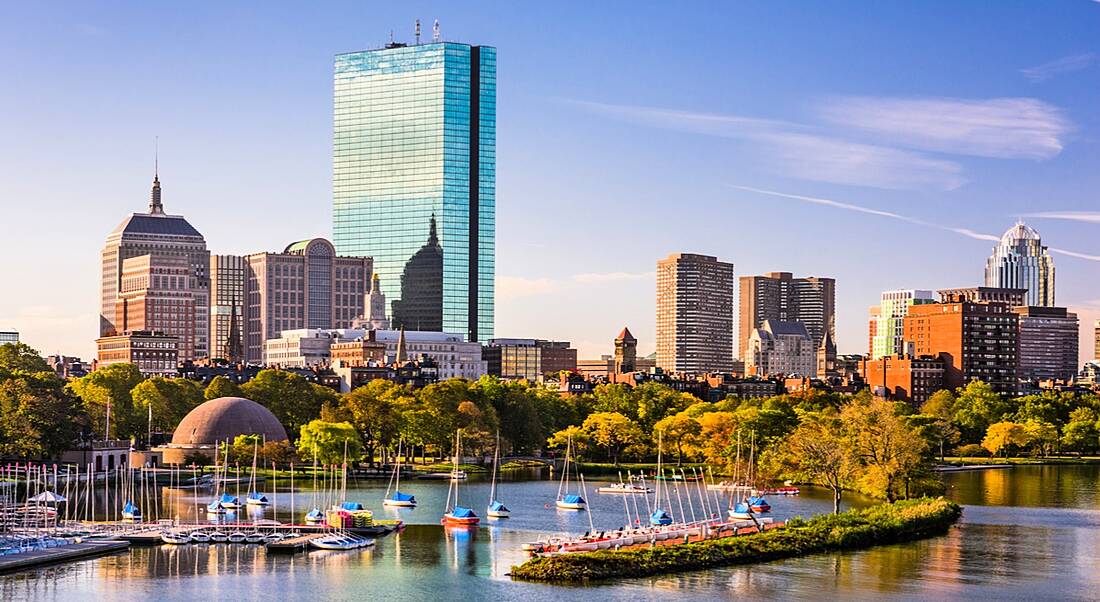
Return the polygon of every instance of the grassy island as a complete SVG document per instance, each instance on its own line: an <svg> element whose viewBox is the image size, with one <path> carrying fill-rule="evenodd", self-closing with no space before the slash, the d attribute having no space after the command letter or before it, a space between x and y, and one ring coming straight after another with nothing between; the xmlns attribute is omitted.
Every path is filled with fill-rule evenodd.
<svg viewBox="0 0 1100 602"><path fill-rule="evenodd" d="M820 515L807 520L796 518L788 521L786 527L757 534L696 543L641 549L568 554L558 556L532 559L511 570L513 579L556 583L579 583L606 579L653 576L670 573L769 561L823 552L858 549L931 537L945 533L961 514L961 506L941 498L921 498L829 515Z"/></svg>

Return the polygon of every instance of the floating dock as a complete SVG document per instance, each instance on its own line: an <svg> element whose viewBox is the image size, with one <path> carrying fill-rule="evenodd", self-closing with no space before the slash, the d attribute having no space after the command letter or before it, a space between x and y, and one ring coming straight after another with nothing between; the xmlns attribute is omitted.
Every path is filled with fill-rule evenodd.
<svg viewBox="0 0 1100 602"><path fill-rule="evenodd" d="M86 541L55 547L28 551L15 554L0 556L0 573L6 573L105 555L125 550L131 545L125 541Z"/></svg>

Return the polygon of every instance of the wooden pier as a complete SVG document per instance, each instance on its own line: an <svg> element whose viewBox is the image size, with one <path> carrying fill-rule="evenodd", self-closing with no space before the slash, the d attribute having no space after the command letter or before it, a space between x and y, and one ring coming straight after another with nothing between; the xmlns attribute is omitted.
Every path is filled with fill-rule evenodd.
<svg viewBox="0 0 1100 602"><path fill-rule="evenodd" d="M0 573L6 573L105 555L125 550L131 545L127 541L121 541L107 540L105 541L89 541L7 555L0 557Z"/></svg>
<svg viewBox="0 0 1100 602"><path fill-rule="evenodd" d="M282 553L295 553L305 551L309 546L309 542L313 539L322 537L325 533L308 533L300 536L269 544L266 547L269 552Z"/></svg>

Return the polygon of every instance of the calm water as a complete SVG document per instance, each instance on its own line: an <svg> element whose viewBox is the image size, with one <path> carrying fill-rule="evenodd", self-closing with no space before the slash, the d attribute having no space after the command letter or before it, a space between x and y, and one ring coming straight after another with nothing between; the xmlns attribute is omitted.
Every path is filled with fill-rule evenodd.
<svg viewBox="0 0 1100 602"><path fill-rule="evenodd" d="M947 475L950 497L967 506L961 524L943 537L916 543L668 577L628 581L584 589L513 583L504 574L524 558L518 544L548 532L582 532L589 529L589 514L557 511L552 504L558 483L538 480L505 483L500 496L514 510L514 518L488 524L473 532L445 530L437 524L448 488L446 482L411 481L401 488L421 501L416 510L381 510L385 483L361 483L347 496L375 509L378 516L396 516L410 524L403 533L379 540L375 550L347 552L316 551L292 556L267 555L261 546L233 545L137 548L115 556L0 577L0 593L4 600L166 600L219 599L225 600L310 599L316 600L533 599L570 600L597 595L601 600L714 599L1003 599L1100 599L1100 466L1025 467ZM772 499L776 518L827 511L830 501L824 493L810 491L798 497ZM591 516L597 529L622 524L626 513L621 496L597 495L590 488ZM488 497L488 483L472 482L462 485L462 500L482 512ZM169 491L164 500L182 516L209 497ZM299 514L315 501L308 492L298 491L294 501ZM289 492L278 493L279 515L289 514ZM686 487L680 491L685 514L691 516ZM699 492L692 489L692 505L701 514ZM864 505L869 501L852 498L848 503ZM673 492L672 503L677 513L680 507Z"/></svg>

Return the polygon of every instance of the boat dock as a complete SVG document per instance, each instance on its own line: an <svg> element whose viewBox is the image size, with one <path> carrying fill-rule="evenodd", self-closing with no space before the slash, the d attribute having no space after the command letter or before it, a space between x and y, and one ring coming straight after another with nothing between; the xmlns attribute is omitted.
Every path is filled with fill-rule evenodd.
<svg viewBox="0 0 1100 602"><path fill-rule="evenodd" d="M35 568L43 566L100 556L126 550L131 544L126 541L120 541L106 540L104 541L86 541L56 547L33 550L11 555L0 556L0 573L5 573Z"/></svg>
<svg viewBox="0 0 1100 602"><path fill-rule="evenodd" d="M313 539L324 536L324 533L308 533L300 536L269 544L266 547L269 552L284 553L296 553L305 551L309 546L309 542Z"/></svg>
<svg viewBox="0 0 1100 602"><path fill-rule="evenodd" d="M269 549L276 551L299 551L304 548L310 539L326 534L330 528L323 525L260 524L262 525L225 523L220 525L210 524L188 524L173 526L149 525L150 528L117 535L115 537L136 546L154 546L163 544L162 533L167 531L188 533L201 530L210 531L220 528L224 532L234 531L263 532L288 531L300 533L299 536L275 543L266 544ZM390 521L377 521L371 527L350 527L343 530L355 535L375 537L384 537L403 527L402 521Z"/></svg>

